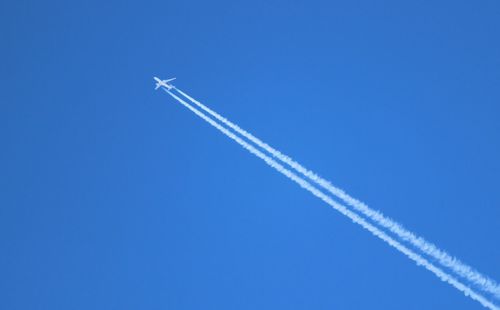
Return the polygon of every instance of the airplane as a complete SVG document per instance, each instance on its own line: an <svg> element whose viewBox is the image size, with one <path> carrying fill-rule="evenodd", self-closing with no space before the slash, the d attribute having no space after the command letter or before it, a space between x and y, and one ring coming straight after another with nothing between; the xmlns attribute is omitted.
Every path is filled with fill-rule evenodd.
<svg viewBox="0 0 500 310"><path fill-rule="evenodd" d="M177 78L166 79L168 80L162 80L157 77L155 77L153 78L157 81L155 89L157 89L161 87L162 86L166 88L167 90L171 90L174 86L167 84L170 82L176 79Z"/></svg>

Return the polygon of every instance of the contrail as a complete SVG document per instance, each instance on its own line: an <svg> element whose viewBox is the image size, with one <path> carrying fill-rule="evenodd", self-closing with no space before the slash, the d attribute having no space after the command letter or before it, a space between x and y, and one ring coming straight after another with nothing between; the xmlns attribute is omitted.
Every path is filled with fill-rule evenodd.
<svg viewBox="0 0 500 310"><path fill-rule="evenodd" d="M370 232L375 236L379 238L405 255L417 264L422 266L434 274L443 281L448 283L485 307L494 310L500 310L496 305L487 300L487 299L428 261L424 258L403 245L386 234L382 231L342 205L336 202L311 184L271 158L228 130L171 92L163 88L168 93L175 99L191 111L228 137L236 142L251 153L264 161L270 166L296 183L301 187L311 193L318 198L322 200L333 208Z"/></svg>
<svg viewBox="0 0 500 310"><path fill-rule="evenodd" d="M395 234L404 241L408 242L426 254L434 258L442 265L450 269L460 276L466 279L484 291L491 293L497 298L500 298L500 286L493 280L483 275L458 259L453 257L430 242L412 232L407 230L400 224L385 216L379 211L372 209L362 202L350 196L341 189L331 184L328 180L324 179L312 171L306 168L288 156L275 149L266 143L201 103L179 89L174 88L181 94L203 110L232 129L271 154L271 155L285 163L334 195L381 226L387 229Z"/></svg>

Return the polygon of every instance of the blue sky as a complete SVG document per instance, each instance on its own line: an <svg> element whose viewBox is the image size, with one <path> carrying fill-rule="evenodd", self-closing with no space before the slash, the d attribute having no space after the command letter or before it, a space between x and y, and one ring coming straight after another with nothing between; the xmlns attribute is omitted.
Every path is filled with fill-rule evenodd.
<svg viewBox="0 0 500 310"><path fill-rule="evenodd" d="M152 76L177 77L177 86L362 200L500 282L500 216L498 186L500 147L500 3L496 1L380 1L270 1L119 1L70 3L66 1L18 1L0 4L1 60L0 151L0 271L1 309L281 309L481 309L480 305L447 285L262 163L193 115L163 92L155 92Z"/></svg>

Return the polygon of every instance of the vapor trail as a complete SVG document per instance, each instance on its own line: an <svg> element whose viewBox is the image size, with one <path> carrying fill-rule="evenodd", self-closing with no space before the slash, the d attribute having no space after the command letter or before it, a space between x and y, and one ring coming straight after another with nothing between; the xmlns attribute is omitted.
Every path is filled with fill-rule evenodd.
<svg viewBox="0 0 500 310"><path fill-rule="evenodd" d="M225 128L171 92L163 88L168 93L175 99L184 106L228 137L236 142L251 153L264 161L270 166L296 183L301 187L311 193L318 198L322 200L333 208L370 232L375 236L379 238L405 255L419 265L423 266L443 281L448 283L485 307L494 310L500 310L498 307L476 292L439 268L435 266L424 258L411 250L392 238L376 227L366 221L358 215L335 201L308 182L280 164Z"/></svg>
<svg viewBox="0 0 500 310"><path fill-rule="evenodd" d="M350 196L341 189L331 184L328 180L324 179L312 171L306 168L288 156L275 149L266 143L201 103L179 89L174 88L181 94L203 110L232 129L271 154L271 155L285 163L334 195L381 226L387 229L395 234L404 241L408 242L426 254L434 258L442 265L448 268L477 286L484 291L491 293L496 297L500 299L500 286L493 280L483 275L466 264L442 250L432 243L406 229L400 224L385 216L379 211L372 209L362 202Z"/></svg>

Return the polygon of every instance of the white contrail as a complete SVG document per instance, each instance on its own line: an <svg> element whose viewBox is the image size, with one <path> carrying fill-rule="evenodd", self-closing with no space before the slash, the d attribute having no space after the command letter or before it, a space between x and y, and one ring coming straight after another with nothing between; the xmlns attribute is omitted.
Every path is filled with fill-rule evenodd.
<svg viewBox="0 0 500 310"><path fill-rule="evenodd" d="M270 157L266 155L207 116L171 92L163 88L169 94L180 103L221 132L239 144L251 153L264 161L270 166L290 179L306 190L332 207L379 238L405 255L417 264L422 266L434 274L443 281L448 283L485 307L494 310L500 310L497 306L456 279L431 263L424 258L398 242L376 227L366 221L358 215L332 199L305 180L283 166Z"/></svg>
<svg viewBox="0 0 500 310"><path fill-rule="evenodd" d="M400 224L385 216L379 211L372 209L362 202L350 196L341 189L336 187L312 171L306 168L288 156L275 149L253 135L201 103L179 89L174 88L181 94L200 108L208 113L218 120L248 139L294 169L302 174L340 199L378 224L394 233L403 240L410 243L423 252L437 260L442 265L449 268L457 274L463 277L483 290L487 292L492 293L495 297L500 298L500 286L493 280L488 278L461 261L442 250L432 243L406 229Z"/></svg>

